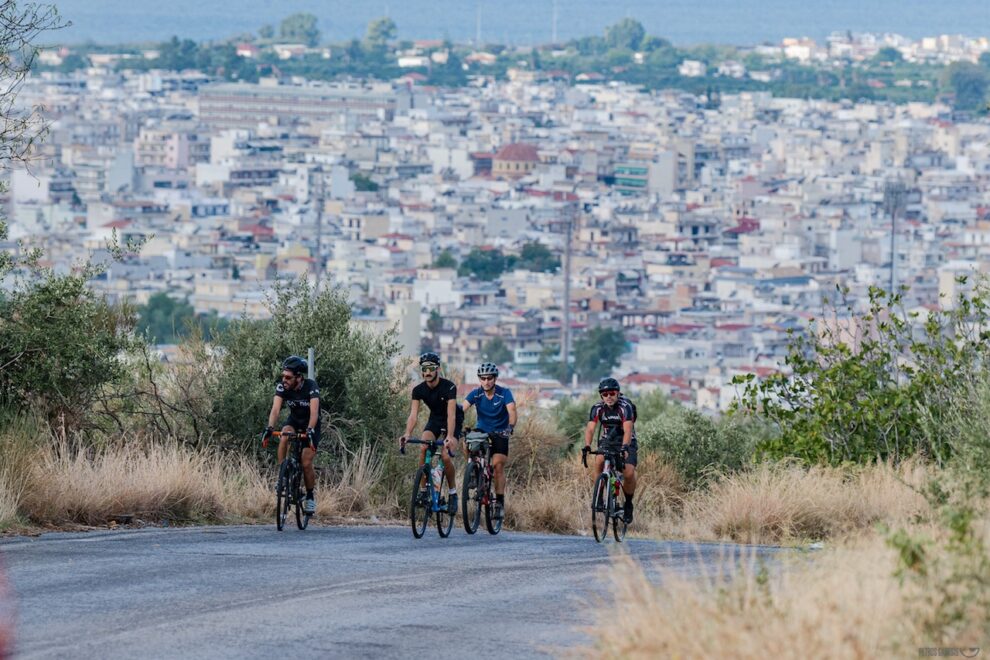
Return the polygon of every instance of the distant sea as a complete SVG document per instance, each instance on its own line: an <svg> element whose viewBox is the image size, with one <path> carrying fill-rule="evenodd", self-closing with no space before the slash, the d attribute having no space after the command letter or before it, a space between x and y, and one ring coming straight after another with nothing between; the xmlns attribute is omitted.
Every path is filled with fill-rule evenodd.
<svg viewBox="0 0 990 660"><path fill-rule="evenodd" d="M892 32L914 38L944 34L990 37L990 0L555 0L443 0L52 0L72 26L47 37L43 41L71 44L89 41L108 44L160 41L174 36L206 40L253 32L266 23L276 27L283 17L299 11L316 15L325 40L338 41L362 36L370 19L388 14L397 24L400 39L448 38L461 43L475 40L479 21L482 41L518 44L540 44L552 41L555 3L558 40L602 34L604 27L628 16L641 21L649 34L665 37L678 45L705 43L744 45L777 41L786 36L808 36L818 40L837 30Z"/></svg>

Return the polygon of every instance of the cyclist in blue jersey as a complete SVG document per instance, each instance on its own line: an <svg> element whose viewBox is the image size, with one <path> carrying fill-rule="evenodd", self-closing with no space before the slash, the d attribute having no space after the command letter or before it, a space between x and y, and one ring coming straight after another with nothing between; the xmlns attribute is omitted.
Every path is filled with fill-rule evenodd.
<svg viewBox="0 0 990 660"><path fill-rule="evenodd" d="M465 399L464 410L473 405L477 411L476 429L490 434L492 443L492 459L496 496L495 517L501 519L504 514L505 473L505 462L507 458L509 440L517 420L516 405L511 390L495 384L499 373L495 364L487 362L480 365L477 371L480 386L469 393Z"/></svg>

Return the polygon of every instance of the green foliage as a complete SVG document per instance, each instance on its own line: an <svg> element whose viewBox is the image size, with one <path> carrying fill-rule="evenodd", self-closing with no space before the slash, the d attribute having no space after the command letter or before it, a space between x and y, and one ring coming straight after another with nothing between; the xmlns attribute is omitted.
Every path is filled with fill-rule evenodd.
<svg viewBox="0 0 990 660"><path fill-rule="evenodd" d="M961 61L952 63L945 70L943 79L944 83L954 95L954 109L967 111L981 111L986 109L988 89L990 89L990 72L985 68L970 62Z"/></svg>
<svg viewBox="0 0 990 660"><path fill-rule="evenodd" d="M982 377L988 354L988 311L985 285L980 284L970 293L962 292L951 309L936 310L923 317L904 308L902 294L871 287L866 313L856 313L846 297L849 291L841 290L842 307L832 304L828 323L811 324L806 335L792 334L785 363L788 374L780 373L759 381L751 374L732 381L745 387L737 407L778 427L781 434L761 444L761 450L771 458L795 457L811 462L839 464L846 461L900 460L921 452L941 463L951 456L959 439L952 421L961 411L956 408L967 400L965 395ZM959 278L961 288L967 279Z"/></svg>
<svg viewBox="0 0 990 660"><path fill-rule="evenodd" d="M594 382L607 375L617 366L621 357L626 351L626 341L623 332L619 329L600 327L590 329L575 341L573 352L573 368L582 382Z"/></svg>
<svg viewBox="0 0 990 660"><path fill-rule="evenodd" d="M445 249L438 256L433 265L434 268L457 268L458 264L455 258L449 250Z"/></svg>
<svg viewBox="0 0 990 660"><path fill-rule="evenodd" d="M389 43L395 40L397 32L397 27L395 22L390 18L386 17L382 17L369 22L365 39L365 44L369 51L377 51L382 52L386 50Z"/></svg>
<svg viewBox="0 0 990 660"><path fill-rule="evenodd" d="M560 267L560 259L553 254L546 246L538 242L529 242L523 245L519 258L515 265L518 268L531 271L544 272L553 272Z"/></svg>
<svg viewBox="0 0 990 660"><path fill-rule="evenodd" d="M379 189L379 184L372 180L368 175L358 172L356 172L350 176L350 180L355 184L355 190L362 192L377 192Z"/></svg>
<svg viewBox="0 0 990 660"><path fill-rule="evenodd" d="M14 409L31 409L53 420L60 419L71 428L83 423L93 404L103 393L102 389L123 377L124 367L120 356L134 347L132 313L126 308L114 308L87 288L85 275L58 275L43 271L39 278L15 287L0 303L0 405Z"/></svg>
<svg viewBox="0 0 990 660"><path fill-rule="evenodd" d="M874 58L875 61L881 63L898 63L904 60L902 53L897 48L891 47L882 47L877 53Z"/></svg>
<svg viewBox="0 0 990 660"><path fill-rule="evenodd" d="M258 32L258 36L263 40L269 41L274 37L275 31L273 26L269 24L265 24L259 28Z"/></svg>
<svg viewBox="0 0 990 660"><path fill-rule="evenodd" d="M565 384L570 380L570 369L569 364L566 368L561 359L561 348L559 344L545 344L542 349L539 357L538 364L540 371L547 376L555 379Z"/></svg>
<svg viewBox="0 0 990 660"><path fill-rule="evenodd" d="M472 276L481 280L490 281L497 279L502 273L513 268L516 261L516 256L506 256L498 249L489 249L483 250L475 247L463 260L458 269L458 275L463 276Z"/></svg>
<svg viewBox="0 0 990 660"><path fill-rule="evenodd" d="M391 363L400 350L393 330L382 333L359 329L351 323L351 310L343 293L336 289L325 289L315 295L305 280L276 286L269 298L270 320L258 321L240 320L218 336L216 344L220 357L213 390L213 417L217 430L251 448L267 420L282 359L291 354L306 354L307 347L314 347L316 356L316 378L321 390L321 408L324 412L324 438L338 437L353 451L363 442L398 436L403 422L405 398L400 395L406 385L405 379L393 369ZM332 452L332 443L324 442Z"/></svg>
<svg viewBox="0 0 990 660"><path fill-rule="evenodd" d="M279 37L283 42L302 43L310 47L315 47L320 41L320 32L317 26L318 20L314 15L307 13L297 13L287 17L281 22L279 30Z"/></svg>
<svg viewBox="0 0 990 660"><path fill-rule="evenodd" d="M576 442L583 439L591 407L601 399L596 391L578 399L562 399L554 409L555 418L558 430L572 441ZM677 414L680 407L669 399L664 393L658 390L653 390L642 394L634 395L628 395L637 408L637 429L665 415L672 414Z"/></svg>
<svg viewBox="0 0 990 660"><path fill-rule="evenodd" d="M641 23L631 18L625 18L617 23L606 28L605 33L605 41L610 48L619 49L637 50L646 35L645 30Z"/></svg>
<svg viewBox="0 0 990 660"><path fill-rule="evenodd" d="M216 327L223 328L227 321L217 318L215 313L211 315L196 315L192 306L185 300L176 300L162 291L150 297L147 304L137 309L138 319L136 329L139 334L158 344L172 344L189 335L192 326L198 326L205 339L209 340Z"/></svg>
<svg viewBox="0 0 990 660"><path fill-rule="evenodd" d="M722 473L736 471L748 465L753 458L755 446L755 436L750 426L731 419L716 421L696 411L682 408L668 407L665 411L648 421L637 421L636 430L640 451L651 451L659 453L674 464L690 486L700 486L712 471Z"/></svg>
<svg viewBox="0 0 990 660"><path fill-rule="evenodd" d="M495 337L485 343L482 349L482 359L498 364L503 365L513 360L513 354L501 337Z"/></svg>

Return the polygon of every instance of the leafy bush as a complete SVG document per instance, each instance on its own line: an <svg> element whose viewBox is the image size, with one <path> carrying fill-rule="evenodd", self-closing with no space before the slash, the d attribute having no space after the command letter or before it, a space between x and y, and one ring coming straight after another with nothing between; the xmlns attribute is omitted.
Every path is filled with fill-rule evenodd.
<svg viewBox="0 0 990 660"><path fill-rule="evenodd" d="M795 457L812 462L841 463L845 461L900 460L920 452L942 463L950 456L959 437L959 424L950 422L971 419L972 415L957 408L969 401L965 394L981 379L990 355L990 326L985 285L981 282L970 292L961 293L953 307L930 312L926 318L904 307L902 293L890 293L875 287L869 290L869 310L857 314L847 298L848 290L839 290L844 309L832 303L829 322L812 322L807 335L792 335L785 364L789 373L779 373L758 381L753 374L734 378L734 383L746 385L737 408L776 425L781 434L760 444L761 451L771 458ZM959 285L966 285L966 278L958 278Z"/></svg>
<svg viewBox="0 0 990 660"><path fill-rule="evenodd" d="M330 435L337 437L353 452L366 441L378 442L384 438L399 437L407 398L399 395L406 387L406 379L393 368L392 361L400 351L394 331L380 333L356 327L351 320L351 311L345 296L337 289L326 289L315 295L305 280L276 286L269 298L270 320L256 321L240 320L219 335L215 344L219 354L212 378L215 395L212 413L214 424L224 434L250 447L266 423L282 360L291 353L305 356L308 347L314 347L316 356L316 378L321 390L321 407L323 411L324 446L330 447Z"/></svg>
<svg viewBox="0 0 990 660"><path fill-rule="evenodd" d="M707 474L713 471L728 472L740 469L751 461L755 447L756 437L751 426L729 419L718 422L694 410L676 409L656 417L644 424L638 422L636 430L640 452L649 451L660 453L665 459L672 462L690 486L697 486L704 481Z"/></svg>

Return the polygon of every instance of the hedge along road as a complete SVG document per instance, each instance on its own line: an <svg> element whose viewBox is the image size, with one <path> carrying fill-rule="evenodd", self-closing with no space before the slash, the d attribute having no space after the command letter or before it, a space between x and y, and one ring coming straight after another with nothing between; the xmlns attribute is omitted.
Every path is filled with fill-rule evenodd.
<svg viewBox="0 0 990 660"><path fill-rule="evenodd" d="M424 538L416 541L407 527L312 527L301 532L292 527L279 534L272 526L204 527L51 534L0 541L0 553L16 597L15 655L22 658L255 658L526 657L551 655L565 647L590 643L590 637L579 629L591 622L591 604L607 593L605 570L616 543L597 544L592 538L504 532L493 538L482 530L472 538L457 527L449 539L440 539L432 527ZM737 551L771 557L776 550L627 539L621 547L646 565L697 576Z"/></svg>

